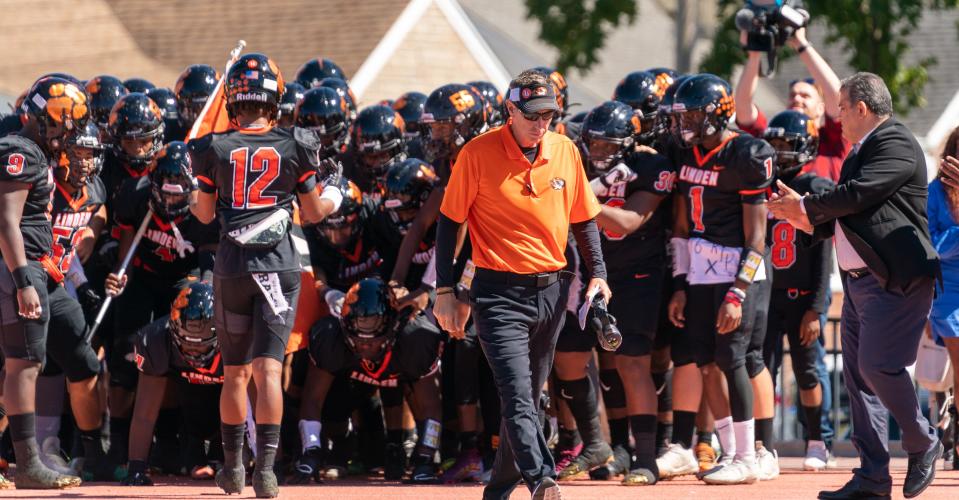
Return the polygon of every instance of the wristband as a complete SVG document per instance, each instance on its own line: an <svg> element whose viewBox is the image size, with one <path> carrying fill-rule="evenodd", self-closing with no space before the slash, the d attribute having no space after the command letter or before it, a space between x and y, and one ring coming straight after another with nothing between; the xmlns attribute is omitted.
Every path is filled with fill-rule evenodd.
<svg viewBox="0 0 959 500"><path fill-rule="evenodd" d="M737 288L734 286L728 290L723 302L732 304L740 308L746 296L746 292Z"/></svg>
<svg viewBox="0 0 959 500"><path fill-rule="evenodd" d="M22 266L15 269L11 272L15 285L18 290L30 287L34 286L33 285L29 275L29 266Z"/></svg>
<svg viewBox="0 0 959 500"><path fill-rule="evenodd" d="M453 287L440 287L436 289L436 294L437 296L445 294L454 293L454 290L455 291Z"/></svg>
<svg viewBox="0 0 959 500"><path fill-rule="evenodd" d="M340 190L337 186L330 185L323 188L320 199L324 199L332 202L334 206L334 212L338 211L341 205L343 198L342 194Z"/></svg>
<svg viewBox="0 0 959 500"><path fill-rule="evenodd" d="M763 263L763 254L751 248L748 247L743 249L739 265L739 269L736 278L741 281L751 285L759 268Z"/></svg>
<svg viewBox="0 0 959 500"><path fill-rule="evenodd" d="M670 247L673 255L673 268L672 275L675 277L688 274L690 263L690 257L688 243L688 238L672 237L670 240Z"/></svg>
<svg viewBox="0 0 959 500"><path fill-rule="evenodd" d="M808 49L810 45L808 43L800 46L796 51L798 54L802 54L804 52Z"/></svg>

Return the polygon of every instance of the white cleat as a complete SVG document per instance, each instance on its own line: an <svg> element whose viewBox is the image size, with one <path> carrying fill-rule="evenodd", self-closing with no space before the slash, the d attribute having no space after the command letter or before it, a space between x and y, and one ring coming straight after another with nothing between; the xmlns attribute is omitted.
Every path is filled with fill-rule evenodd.
<svg viewBox="0 0 959 500"><path fill-rule="evenodd" d="M666 452L659 458L656 461L660 479L668 479L688 475L696 474L699 470L699 464L692 450L683 448L680 444L669 444Z"/></svg>
<svg viewBox="0 0 959 500"><path fill-rule="evenodd" d="M711 485L732 485L751 484L756 482L758 478L757 467L754 463L750 464L736 457L732 462L718 467L701 478L704 482Z"/></svg>
<svg viewBox="0 0 959 500"><path fill-rule="evenodd" d="M803 464L803 471L814 471L818 472L826 469L828 465L829 457L828 451L824 442L816 440L810 440L807 445L806 455Z"/></svg>
<svg viewBox="0 0 959 500"><path fill-rule="evenodd" d="M774 479L780 475L780 469L778 459L778 455L775 451L771 452L762 446L757 450L756 457L756 463L758 471L758 479L761 481L768 481Z"/></svg>

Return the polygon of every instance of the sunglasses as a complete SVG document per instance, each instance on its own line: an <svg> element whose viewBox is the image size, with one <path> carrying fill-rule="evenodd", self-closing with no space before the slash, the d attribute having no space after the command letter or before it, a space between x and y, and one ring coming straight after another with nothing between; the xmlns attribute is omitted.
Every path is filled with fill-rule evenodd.
<svg viewBox="0 0 959 500"><path fill-rule="evenodd" d="M544 121L551 122L555 115L555 111L549 111L542 113L522 113L523 118L528 121L533 122L540 121Z"/></svg>

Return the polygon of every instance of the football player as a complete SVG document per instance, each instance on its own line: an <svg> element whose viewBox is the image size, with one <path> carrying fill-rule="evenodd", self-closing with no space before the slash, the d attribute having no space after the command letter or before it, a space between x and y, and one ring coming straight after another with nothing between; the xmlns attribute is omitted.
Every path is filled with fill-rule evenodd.
<svg viewBox="0 0 959 500"><path fill-rule="evenodd" d="M770 247L770 259L773 269L773 287L768 317L769 323L764 351L764 359L774 381L782 362L784 335L788 338L793 371L799 388L807 441L806 457L803 464L804 470L824 470L828 459L828 451L821 430L823 390L817 375L816 364L818 353L816 346L820 336L820 316L828 308L829 280L832 268L832 246L829 240L813 244L810 237L783 221L770 219L767 241ZM833 181L810 172L802 172L804 166L817 156L819 143L818 130L813 120L800 111L786 110L773 117L764 132L764 137L776 150L775 157L776 177L798 192L820 194L834 189Z"/></svg>
<svg viewBox="0 0 959 500"><path fill-rule="evenodd" d="M299 258L290 233L294 198L298 200L301 220L316 223L337 209L343 197L334 185L317 192L317 171L323 166L323 179L340 174L320 158L321 143L314 133L298 128L276 128L278 106L286 85L276 64L264 54L245 54L230 66L226 79L226 107L234 129L191 141L193 163L200 192L191 209L200 221L208 224L218 215L222 226L213 281L216 297L216 325L224 367L224 385L220 403L225 465L217 474L217 483L226 493L241 493L245 477L241 454L247 414L247 387L252 377L256 385L256 465L252 483L258 497L276 497L280 491L273 470L282 415L281 374L286 345L295 318L292 304L296 303L301 282Z"/></svg>
<svg viewBox="0 0 959 500"><path fill-rule="evenodd" d="M336 377L345 377L353 381L381 388L399 388L404 390L383 393L398 395L383 401L390 438L386 452L387 456L405 454L401 448L402 392L410 391L416 419L420 423L419 438L412 459L413 469L409 478L413 483L429 483L437 480L433 457L439 445L442 426L440 422L441 412L437 378L444 336L422 313L411 314L410 310L397 311L393 308L390 288L379 278L365 278L351 287L344 301L341 318L327 317L316 323L311 332L310 353L313 364L310 368L310 381L305 388L304 401L313 401L314 405L305 405L304 419L300 423L301 429L307 428L306 436L319 436L321 428L317 416L321 413L329 390ZM297 466L316 470L318 463L317 450L308 449ZM405 464L387 460L386 479L399 479L405 470Z"/></svg>
<svg viewBox="0 0 959 500"><path fill-rule="evenodd" d="M178 125L176 129L167 131L166 135L169 140L184 140L213 92L220 77L217 71L211 66L204 64L195 64L188 67L180 74L174 87L174 92L176 99Z"/></svg>
<svg viewBox="0 0 959 500"><path fill-rule="evenodd" d="M338 162L344 164L352 164L352 153L349 147L352 123L346 102L334 89L323 87L306 90L301 101L296 105L294 120L296 126L302 128L311 130L321 140L321 158L333 158Z"/></svg>
<svg viewBox="0 0 959 500"><path fill-rule="evenodd" d="M346 81L347 77L343 71L336 63L329 59L325 58L316 58L304 63L298 70L295 77L295 81L306 89L310 89L318 86L323 79L330 77L338 78Z"/></svg>
<svg viewBox="0 0 959 500"><path fill-rule="evenodd" d="M295 82L289 82L279 107L280 111L279 110L278 126L286 128L294 126L295 120L295 111L298 104L303 98L306 90L303 86Z"/></svg>
<svg viewBox="0 0 959 500"><path fill-rule="evenodd" d="M102 131L106 131L108 127L109 123L110 112L118 100L129 93L129 92L120 80L114 76L110 75L100 75L89 80L86 85L86 90L90 97L90 102L91 118Z"/></svg>
<svg viewBox="0 0 959 500"><path fill-rule="evenodd" d="M133 423L130 429L128 469L123 484L137 486L154 484L147 474L147 463L154 427L168 386L167 381L171 379L185 422L186 436L180 436L188 462L184 464L194 479L212 478L212 469L208 462L215 459L219 441L219 401L223 380L223 368L214 323L214 298L213 287L205 281L193 281L182 289L173 301L168 314L143 327L138 333L135 350L136 365L139 373ZM212 445L209 459L203 450L203 441L208 439Z"/></svg>
<svg viewBox="0 0 959 500"><path fill-rule="evenodd" d="M101 409L96 388L99 363L89 343L85 342L85 328L47 337L48 326L54 304L70 305L58 297L68 297L62 284L62 275L49 254L53 245L50 209L51 194L55 187L51 159L59 159L70 134L83 127L89 119L88 97L81 86L63 78L48 77L35 82L23 102L24 128L18 133L0 139L0 240L0 250L5 265L0 268L0 277L4 282L0 296L0 328L3 332L1 344L5 357L4 402L17 461L16 486L25 489L53 489L79 485L80 478L55 472L41 463L36 435L35 411L36 379L47 353L63 369L69 379L68 390L87 458L95 462L103 457L101 438Z"/></svg>
<svg viewBox="0 0 959 500"><path fill-rule="evenodd" d="M709 484L752 484L757 478L752 379L765 371L761 353L749 350L753 320L763 297L753 297L752 282L765 281L766 190L773 178L773 149L764 141L726 129L735 108L729 83L713 75L702 74L689 77L676 91L672 110L677 122L678 139L664 148L678 171L678 189L681 200L677 204L672 238L675 274L689 285L675 289L669 308L670 321L686 330L683 341L673 344L673 357L677 368L674 378L677 387L684 387L682 403L678 391L674 395L674 443L658 461L661 478L694 473L699 469L691 448L693 426L700 393L704 393L714 416L724 455L723 464L702 477ZM699 372L687 367L694 362L706 372L704 392ZM722 375L729 387L729 401L723 396Z"/></svg>
<svg viewBox="0 0 959 500"><path fill-rule="evenodd" d="M393 164L407 158L407 152L403 121L399 113L384 105L374 105L365 108L358 114L352 128L351 146L354 152L353 157L355 163L344 166L344 175L356 183L363 193L377 201L382 198L386 171Z"/></svg>

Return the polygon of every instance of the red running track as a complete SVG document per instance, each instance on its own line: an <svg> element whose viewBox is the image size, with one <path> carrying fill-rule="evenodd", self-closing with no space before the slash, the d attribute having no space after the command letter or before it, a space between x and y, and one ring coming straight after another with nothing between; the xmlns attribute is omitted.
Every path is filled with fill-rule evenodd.
<svg viewBox="0 0 959 500"><path fill-rule="evenodd" d="M623 487L614 482L577 481L563 484L563 499L568 500L608 500L639 497L686 500L705 498L713 500L815 499L819 490L839 488L850 476L850 470L857 462L851 459L841 459L839 469L818 473L807 473L800 470L801 458L782 458L783 474L773 481L741 486L708 486L690 477L671 481L665 481L651 487ZM440 500L481 499L482 487L478 485L444 486L410 486L385 482L378 477L367 480L345 480L310 486L282 486L281 499L340 500ZM160 500L193 499L204 500L254 498L253 488L247 487L242 496L226 496L211 482L195 481L165 476L155 478L157 485L152 487L124 487L108 483L89 483L77 488L62 491L0 490L0 498L62 499L156 499ZM935 482L920 498L924 500L959 500L959 471L939 471ZM893 461L894 481L893 498L902 498L901 488L906 466L905 458ZM516 490L511 500L528 499L529 495L525 488Z"/></svg>

